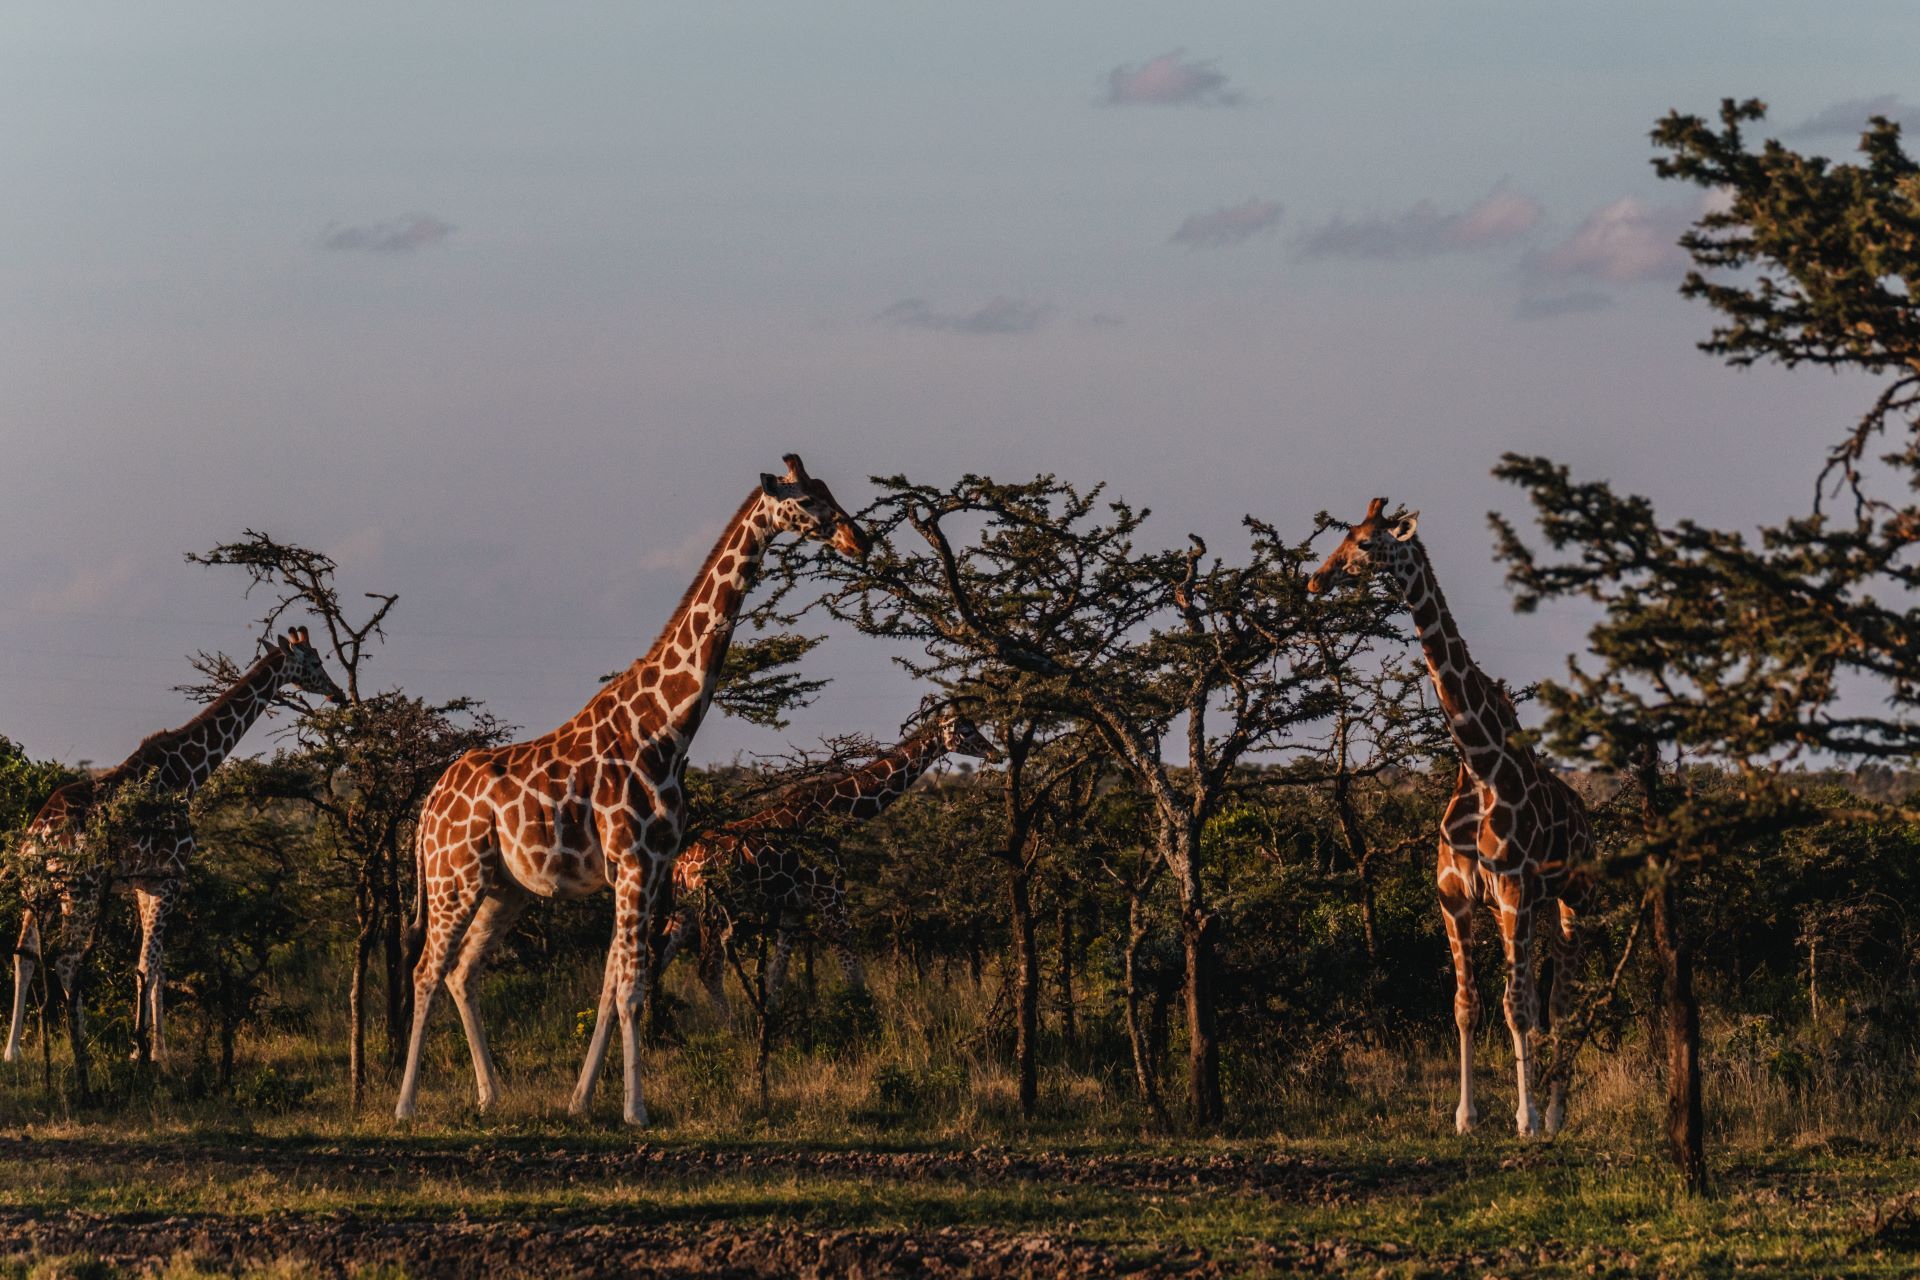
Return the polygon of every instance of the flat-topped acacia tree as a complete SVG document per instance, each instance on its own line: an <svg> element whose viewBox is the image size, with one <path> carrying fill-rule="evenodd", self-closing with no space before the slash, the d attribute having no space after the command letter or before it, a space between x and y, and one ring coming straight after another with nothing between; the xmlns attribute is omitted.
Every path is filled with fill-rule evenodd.
<svg viewBox="0 0 1920 1280"><path fill-rule="evenodd" d="M1304 549L1257 528L1243 564L1210 557L1197 537L1190 549L1146 549L1136 544L1146 512L1048 475L1013 484L971 474L944 488L896 477L875 479L884 495L859 516L877 539L865 565L838 564L804 554L783 561L787 589L767 606L790 617L816 606L872 635L905 642L919 651L902 663L920 676L956 687L995 683L997 673L1016 673L1057 713L1079 720L1147 799L1155 847L1175 887L1184 955L1189 1115L1196 1127L1211 1128L1224 1118L1216 1008L1221 919L1208 898L1202 834L1242 765L1254 756L1300 748L1302 728L1325 714L1330 704L1317 647L1305 628ZM786 602L803 579L819 587L819 594L799 610Z"/></svg>
<svg viewBox="0 0 1920 1280"><path fill-rule="evenodd" d="M1860 140L1861 162L1842 165L1768 141L1753 147L1745 128L1764 119L1763 103L1724 101L1717 123L1674 112L1654 129L1659 174L1716 191L1720 199L1680 241L1696 264L1680 290L1719 313L1702 349L1738 367L1761 363L1843 370L1870 379L1871 401L1859 420L1810 449L1811 503L1804 513L1761 517L1749 534L1659 518L1651 501L1587 481L1545 458L1506 456L1495 473L1526 490L1551 556L1538 555L1503 518L1493 520L1522 610L1557 597L1586 597L1604 610L1590 634L1591 656L1571 662L1567 679L1543 686L1549 732L1559 749L1622 771L1641 784L1643 822L1614 865L1644 879L1664 973L1669 1058L1667 1132L1671 1152L1690 1190L1705 1185L1698 1004L1691 987L1691 935L1680 889L1689 868L1709 858L1736 856L1784 826L1850 814L1821 806L1784 769L1815 754L1912 762L1920 747L1920 369L1920 167L1902 150L1899 126L1877 117ZM1731 767L1737 786L1697 786L1697 774L1664 765L1683 756Z"/></svg>

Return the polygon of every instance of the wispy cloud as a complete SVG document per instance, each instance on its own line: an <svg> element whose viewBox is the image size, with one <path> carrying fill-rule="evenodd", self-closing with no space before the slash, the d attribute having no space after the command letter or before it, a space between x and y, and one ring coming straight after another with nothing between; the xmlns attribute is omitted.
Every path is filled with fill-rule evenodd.
<svg viewBox="0 0 1920 1280"><path fill-rule="evenodd" d="M1103 105L1114 106L1148 105L1155 106L1203 105L1212 106L1240 106L1247 101L1245 93L1229 87L1229 77L1218 70L1213 59L1187 60L1184 49L1176 49L1135 66L1122 65L1109 71Z"/></svg>
<svg viewBox="0 0 1920 1280"><path fill-rule="evenodd" d="M1270 234L1278 225L1283 214L1280 203L1249 198L1244 204L1188 216L1170 238L1170 243L1186 245L1191 248L1222 248L1238 245L1257 235Z"/></svg>
<svg viewBox="0 0 1920 1280"><path fill-rule="evenodd" d="M1903 123L1911 127L1920 117L1913 107L1903 104L1896 94L1882 94L1871 97L1847 100L1831 104L1782 132L1783 139L1809 139L1839 136L1856 137L1865 131L1870 116L1883 116Z"/></svg>
<svg viewBox="0 0 1920 1280"><path fill-rule="evenodd" d="M75 568L63 583L28 594L26 605L32 612L56 616L94 612L126 603L126 597L141 575L141 566L134 556L124 554L102 563L81 565Z"/></svg>
<svg viewBox="0 0 1920 1280"><path fill-rule="evenodd" d="M897 327L917 328L979 335L996 334L1024 334L1039 328L1053 317L1055 309L1051 304L1007 297L995 297L979 309L969 312L949 312L936 310L921 298L910 298L896 302L879 313L877 319Z"/></svg>
<svg viewBox="0 0 1920 1280"><path fill-rule="evenodd" d="M321 241L322 247L329 250L386 253L406 253L443 243L456 227L427 213L410 215L377 223L328 228Z"/></svg>
<svg viewBox="0 0 1920 1280"><path fill-rule="evenodd" d="M695 526L677 545L653 548L639 559L639 568L644 571L689 570L699 567L723 530L723 526L717 521L708 521Z"/></svg>
<svg viewBox="0 0 1920 1280"><path fill-rule="evenodd" d="M1350 219L1340 216L1305 234L1298 249L1303 257L1344 257L1370 259L1406 259L1500 247L1524 238L1536 227L1544 211L1538 200L1502 185L1476 204L1461 212L1446 212L1424 200L1401 214Z"/></svg>
<svg viewBox="0 0 1920 1280"><path fill-rule="evenodd" d="M1516 304L1513 314L1516 319L1527 320L1549 319L1580 314L1588 314L1610 308L1614 302L1612 295L1592 290L1580 290L1559 295L1524 297Z"/></svg>
<svg viewBox="0 0 1920 1280"><path fill-rule="evenodd" d="M1531 272L1550 277L1599 279L1618 283L1658 279L1677 280L1685 274L1692 261L1676 242L1714 197L1708 196L1705 203L1691 206L1655 205L1629 195L1595 210L1566 240L1528 261Z"/></svg>

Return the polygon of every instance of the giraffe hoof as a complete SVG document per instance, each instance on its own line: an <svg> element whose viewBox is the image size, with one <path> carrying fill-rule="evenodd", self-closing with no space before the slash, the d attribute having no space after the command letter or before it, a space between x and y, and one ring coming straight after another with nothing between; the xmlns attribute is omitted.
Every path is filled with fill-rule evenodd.
<svg viewBox="0 0 1920 1280"><path fill-rule="evenodd" d="M1525 1137L1538 1136L1541 1130L1541 1123L1539 1114L1535 1109L1530 1109L1516 1114L1517 1136Z"/></svg>
<svg viewBox="0 0 1920 1280"><path fill-rule="evenodd" d="M1559 1106L1550 1106L1546 1114L1544 1124L1544 1133L1549 1136L1557 1135L1564 1128L1564 1108Z"/></svg>
<svg viewBox="0 0 1920 1280"><path fill-rule="evenodd" d="M1462 1136L1471 1133L1477 1124L1478 1119L1477 1112L1471 1109L1463 1108L1456 1110L1455 1118L1456 1132Z"/></svg>

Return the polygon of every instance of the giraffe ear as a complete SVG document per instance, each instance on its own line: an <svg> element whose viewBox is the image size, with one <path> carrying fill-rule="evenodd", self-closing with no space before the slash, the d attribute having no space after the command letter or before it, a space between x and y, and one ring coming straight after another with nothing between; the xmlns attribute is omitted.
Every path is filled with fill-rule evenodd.
<svg viewBox="0 0 1920 1280"><path fill-rule="evenodd" d="M1415 511L1405 513L1399 517L1393 525L1390 531L1393 537L1402 542L1408 541L1414 537L1417 529L1419 513Z"/></svg>
<svg viewBox="0 0 1920 1280"><path fill-rule="evenodd" d="M769 473L762 473L760 478L761 488L764 493L769 496L778 496L781 482L779 478Z"/></svg>

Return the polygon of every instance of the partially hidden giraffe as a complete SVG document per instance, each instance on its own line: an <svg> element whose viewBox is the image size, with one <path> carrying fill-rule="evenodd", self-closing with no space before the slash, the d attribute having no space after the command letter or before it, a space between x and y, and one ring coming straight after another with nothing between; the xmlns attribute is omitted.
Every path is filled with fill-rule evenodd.
<svg viewBox="0 0 1920 1280"><path fill-rule="evenodd" d="M782 988L798 928L810 912L818 917L822 934L834 948L849 986L865 988L865 973L851 945L845 888L837 869L822 864L804 848L808 839L837 821L862 822L872 819L902 797L935 762L952 753L992 762L1000 753L969 717L949 705L895 746L857 768L801 783L779 794L771 803L692 841L674 867L675 897L683 900L659 963L663 972L695 932L717 926L713 911L696 924L694 903L686 900L703 890L728 917L742 908L757 910L768 922L777 922L777 942L768 967L767 995L775 1000ZM702 976L716 1010L727 1013L723 975L719 964L705 963Z"/></svg>
<svg viewBox="0 0 1920 1280"><path fill-rule="evenodd" d="M427 1022L435 994L444 982L461 1017L474 1065L478 1106L486 1110L499 1097L500 1085L477 1006L478 976L489 953L534 897L583 897L608 884L614 892L614 925L591 1043L570 1103L571 1113L582 1114L590 1100L617 1012L623 1053L625 1122L645 1125L637 1009L647 981L647 937L686 829L684 778L689 746L707 712L751 578L774 537L784 531L827 543L843 554L865 557L870 540L821 482L808 476L799 456L789 454L785 476L766 475L733 515L664 629L643 657L600 689L567 723L530 742L469 752L449 767L428 795L416 828L417 935L424 935L415 971L412 1034L394 1115L401 1121L414 1115Z"/></svg>
<svg viewBox="0 0 1920 1280"><path fill-rule="evenodd" d="M1556 1052L1544 1130L1555 1134L1564 1122L1566 1072L1557 1038L1572 1002L1572 987L1584 949L1584 918L1591 909L1593 842L1586 806L1580 796L1521 740L1513 706L1504 689L1473 663L1437 583L1429 555L1416 534L1418 513L1383 514L1388 500L1378 497L1307 583L1310 593L1379 573L1396 583L1411 613L1438 699L1460 759L1455 787L1442 819L1435 872L1455 970L1460 1095L1455 1117L1457 1131L1467 1133L1477 1121L1472 1075L1472 1043L1479 1007L1471 953L1475 907L1490 906L1496 914L1509 973L1504 1005L1516 1060L1518 1133L1541 1133L1532 1074L1537 1002L1532 966L1536 915L1556 911L1548 926L1555 962L1548 1010Z"/></svg>
<svg viewBox="0 0 1920 1280"><path fill-rule="evenodd" d="M162 1020L164 931L194 846L191 830L140 838L132 848L107 851L104 859L77 856L91 813L128 783L148 778L160 792L192 796L287 685L341 704L347 699L325 669L304 628L294 628L274 644L231 686L185 725L150 736L124 761L102 774L57 788L25 830L29 850L37 849L59 891L61 921L53 969L64 991L71 993L77 964L93 937L100 900L100 874L132 886L142 933L136 968L135 1037L146 1036L152 1061L163 1062L166 1054ZM17 1059L23 1030L27 990L42 952L41 924L33 910L27 911L15 950L13 1005L4 1061Z"/></svg>

